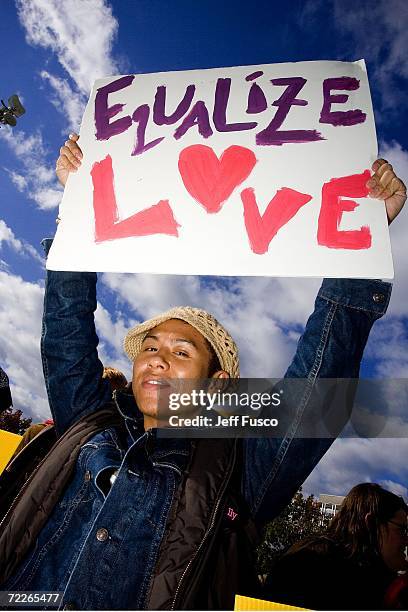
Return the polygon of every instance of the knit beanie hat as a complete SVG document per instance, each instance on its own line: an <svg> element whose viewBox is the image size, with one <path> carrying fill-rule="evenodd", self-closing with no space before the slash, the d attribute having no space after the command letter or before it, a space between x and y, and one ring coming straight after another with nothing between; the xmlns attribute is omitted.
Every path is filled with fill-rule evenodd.
<svg viewBox="0 0 408 612"><path fill-rule="evenodd" d="M179 319L184 321L196 329L211 345L220 363L221 369L228 373L231 378L239 378L239 362L238 349L233 339L226 329L210 314L203 310L187 306L180 306L171 309L162 314L152 318L130 329L125 338L124 343L124 350L133 362L141 350L143 341L147 334L151 329L168 320L173 319Z"/></svg>

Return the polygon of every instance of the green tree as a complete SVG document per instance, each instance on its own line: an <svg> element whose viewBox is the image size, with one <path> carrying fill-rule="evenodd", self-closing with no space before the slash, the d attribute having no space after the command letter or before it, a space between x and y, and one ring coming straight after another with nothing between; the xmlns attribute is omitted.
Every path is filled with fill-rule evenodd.
<svg viewBox="0 0 408 612"><path fill-rule="evenodd" d="M23 414L21 410L16 410L14 411L12 407L0 412L0 429L5 430L9 432L17 434L22 435L31 424L32 420L31 418L23 418Z"/></svg>
<svg viewBox="0 0 408 612"><path fill-rule="evenodd" d="M263 541L258 548L258 574L263 575L268 574L273 564L283 553L286 549L295 543L309 536L322 534L326 531L330 521L329 517L321 513L319 505L313 495L306 498L300 489L291 502L276 519L267 524Z"/></svg>

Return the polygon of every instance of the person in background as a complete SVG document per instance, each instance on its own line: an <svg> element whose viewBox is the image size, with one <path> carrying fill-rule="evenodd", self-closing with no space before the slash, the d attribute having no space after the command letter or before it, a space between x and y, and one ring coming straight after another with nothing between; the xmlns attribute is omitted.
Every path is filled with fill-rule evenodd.
<svg viewBox="0 0 408 612"><path fill-rule="evenodd" d="M104 366L103 371L102 378L106 378L109 380L112 390L112 391L117 390L125 389L128 384L128 382L125 376L121 371L116 368L109 366Z"/></svg>
<svg viewBox="0 0 408 612"><path fill-rule="evenodd" d="M41 423L37 423L33 424L25 431L19 444L11 459L11 460L25 447L41 432L46 428L54 425L53 419L48 419Z"/></svg>
<svg viewBox="0 0 408 612"><path fill-rule="evenodd" d="M309 538L293 545L276 564L267 580L265 598L278 603L292 605L315 610L373 610L394 609L389 588L398 575L398 571L408 571L405 549L408 543L407 515L408 507L402 498L374 483L362 483L353 487L347 495L339 511L333 519L325 535Z"/></svg>
<svg viewBox="0 0 408 612"><path fill-rule="evenodd" d="M8 377L4 370L0 366L0 412L9 409L12 405L12 400Z"/></svg>

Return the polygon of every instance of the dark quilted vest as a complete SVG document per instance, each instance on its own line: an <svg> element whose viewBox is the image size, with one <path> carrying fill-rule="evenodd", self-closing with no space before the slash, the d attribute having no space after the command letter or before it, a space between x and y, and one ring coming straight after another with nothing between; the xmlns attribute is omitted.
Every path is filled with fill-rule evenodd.
<svg viewBox="0 0 408 612"><path fill-rule="evenodd" d="M175 496L150 587L147 609L234 609L234 594L257 595L254 554L257 543L257 534L240 493L241 473L241 440L204 439L194 442L189 465ZM26 482L0 525L0 584L7 579L24 556L48 518L70 478L81 446L98 431L110 426L121 426L120 418L113 405L108 405L104 410L89 416L72 426L49 451L53 435L49 431L46 444L37 444L34 463L39 464ZM33 453L27 446L23 451L30 462L24 468L22 457L18 462L18 473L27 473L32 469ZM50 485L50 473L53 474L52 495L44 496ZM41 453L47 454L40 462ZM45 512L38 512L41 505Z"/></svg>

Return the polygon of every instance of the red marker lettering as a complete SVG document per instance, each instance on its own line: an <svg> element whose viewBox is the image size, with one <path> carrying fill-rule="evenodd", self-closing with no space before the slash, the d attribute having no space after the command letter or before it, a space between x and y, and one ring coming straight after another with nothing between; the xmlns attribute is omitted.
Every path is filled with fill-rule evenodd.
<svg viewBox="0 0 408 612"><path fill-rule="evenodd" d="M120 222L114 188L114 177L111 157L109 156L93 165L91 173L94 191L93 203L95 219L95 241L100 242L133 236L144 236L156 234L166 234L178 237L178 224L175 220L168 201L164 200L125 219Z"/></svg>
<svg viewBox="0 0 408 612"><path fill-rule="evenodd" d="M253 188L248 188L242 191L241 196L244 208L244 220L252 251L257 254L263 254L267 252L270 242L282 226L284 226L298 211L301 207L311 200L311 196L288 188L284 188L280 189L269 203L263 215L260 215Z"/></svg>
<svg viewBox="0 0 408 612"><path fill-rule="evenodd" d="M351 212L359 205L355 202L350 200L343 199L343 196L361 198L366 197L368 193L366 183L369 179L371 175L368 169L361 174L332 179L323 185L322 192L322 203L319 218L317 240L319 245L339 249L350 249L354 250L370 248L372 239L369 227L364 226L357 230L352 230L342 231L338 230L342 217L344 211Z"/></svg>

